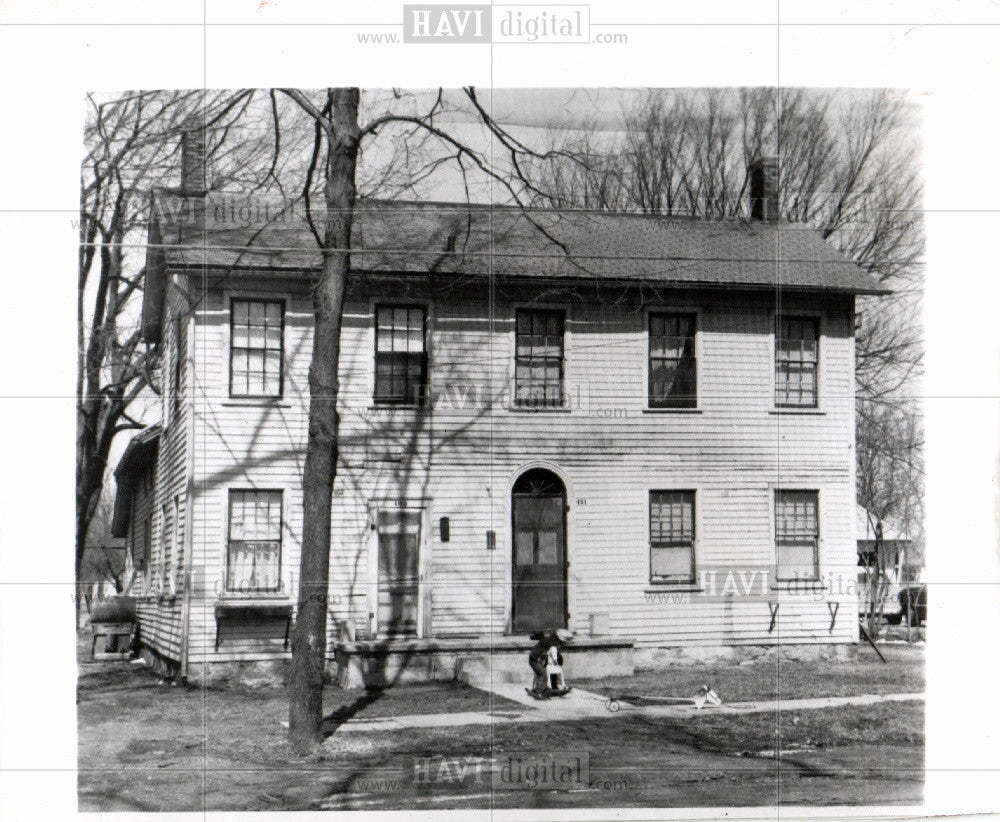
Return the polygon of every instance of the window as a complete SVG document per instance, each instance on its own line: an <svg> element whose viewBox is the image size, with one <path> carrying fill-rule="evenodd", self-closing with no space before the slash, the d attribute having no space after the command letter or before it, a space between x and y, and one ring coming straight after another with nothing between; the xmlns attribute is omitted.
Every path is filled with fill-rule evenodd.
<svg viewBox="0 0 1000 822"><path fill-rule="evenodd" d="M168 505L162 505L161 510L161 530L160 563L158 578L158 591L162 594L169 594L169 577L172 553L174 526L172 513Z"/></svg>
<svg viewBox="0 0 1000 822"><path fill-rule="evenodd" d="M151 554L151 542L152 528L151 517L148 515L143 523L141 556L140 557L139 568L143 582L142 591L144 594L148 594L150 581L149 574L149 569Z"/></svg>
<svg viewBox="0 0 1000 822"><path fill-rule="evenodd" d="M230 490L229 495L228 556L227 567L227 590L243 592L277 592L280 588L280 570L282 511L282 491Z"/></svg>
<svg viewBox="0 0 1000 822"><path fill-rule="evenodd" d="M695 315L655 313L649 315L649 408L695 408L697 404L695 337Z"/></svg>
<svg viewBox="0 0 1000 822"><path fill-rule="evenodd" d="M695 491L650 491L650 577L652 582L669 582L694 583L695 543L694 509L695 501Z"/></svg>
<svg viewBox="0 0 1000 822"><path fill-rule="evenodd" d="M818 361L818 318L777 317L776 351L775 404L779 407L816 407L818 391L817 383Z"/></svg>
<svg viewBox="0 0 1000 822"><path fill-rule="evenodd" d="M171 352L173 360L172 364L170 385L171 405L171 420L176 420L180 418L183 397L184 363L186 356L186 329L181 316L174 318L174 344Z"/></svg>
<svg viewBox="0 0 1000 822"><path fill-rule="evenodd" d="M231 309L230 395L236 397L280 397L282 392L284 304L279 301L233 300Z"/></svg>
<svg viewBox="0 0 1000 822"><path fill-rule="evenodd" d="M563 394L564 368L563 364L564 314L559 311L519 310L516 314L515 382L515 402L517 406L536 407L560 407L564 405Z"/></svg>
<svg viewBox="0 0 1000 822"><path fill-rule="evenodd" d="M176 495L173 500L173 507L174 535L175 543L173 551L173 568L168 572L171 594L178 591L182 588L183 558L184 549L183 538L184 530L182 524L182 520L180 504L180 498Z"/></svg>
<svg viewBox="0 0 1000 822"><path fill-rule="evenodd" d="M818 545L819 537L818 514L818 491L801 491L777 490L775 494L775 532L777 577L778 581L818 580Z"/></svg>
<svg viewBox="0 0 1000 822"><path fill-rule="evenodd" d="M427 362L426 351L426 309L418 306L393 306L381 305L376 307L375 401L379 403L407 405L423 405L426 393Z"/></svg>

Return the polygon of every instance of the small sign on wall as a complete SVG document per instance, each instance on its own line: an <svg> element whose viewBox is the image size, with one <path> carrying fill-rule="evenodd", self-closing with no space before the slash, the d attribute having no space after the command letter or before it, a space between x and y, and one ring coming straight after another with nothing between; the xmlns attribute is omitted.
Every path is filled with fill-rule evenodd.
<svg viewBox="0 0 1000 822"><path fill-rule="evenodd" d="M495 550L496 546L496 532L493 530L488 530L486 533L486 544L487 550Z"/></svg>
<svg viewBox="0 0 1000 822"><path fill-rule="evenodd" d="M450 522L449 517L441 517L439 525L440 527L440 542L445 543L450 541Z"/></svg>

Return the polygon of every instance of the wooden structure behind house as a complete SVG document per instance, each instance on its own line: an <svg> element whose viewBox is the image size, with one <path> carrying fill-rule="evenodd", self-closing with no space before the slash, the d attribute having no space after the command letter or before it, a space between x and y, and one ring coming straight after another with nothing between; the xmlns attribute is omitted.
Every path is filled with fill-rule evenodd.
<svg viewBox="0 0 1000 822"><path fill-rule="evenodd" d="M136 598L140 631L144 626L148 635L144 638L159 652L164 634L162 630L161 603L152 596L155 589L151 560L155 529L158 524L156 516L157 465L162 428L158 424L146 428L134 437L122 455L115 470L116 492L111 529L113 535L124 540L124 593Z"/></svg>

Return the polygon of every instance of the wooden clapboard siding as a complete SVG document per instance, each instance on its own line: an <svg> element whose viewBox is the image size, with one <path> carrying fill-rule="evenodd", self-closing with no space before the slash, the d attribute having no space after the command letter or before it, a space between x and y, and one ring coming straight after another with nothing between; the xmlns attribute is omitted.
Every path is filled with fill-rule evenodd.
<svg viewBox="0 0 1000 822"><path fill-rule="evenodd" d="M855 573L853 436L853 305L850 298L783 293L782 309L821 315L820 413L774 413L773 294L668 291L660 305L698 311L698 411L649 413L646 408L647 310L658 298L544 295L567 312L565 351L570 411L532 413L511 409L514 310L541 298L539 292L497 290L492 317L482 288L427 292L378 283L379 300L427 303L433 412L372 407L375 298L356 289L345 305L341 369L341 447L332 526L330 630L342 619L364 628L370 611L369 579L375 541L370 526L369 501L405 499L426 507L424 553L430 631L446 637L505 631L510 605L510 488L519 471L534 463L552 466L566 479L569 507L567 518L571 627L585 631L591 613L609 613L612 631L649 644L853 641L857 632L853 593L811 593L805 598L780 589L754 599L661 602L649 598L670 588L649 583L648 496L650 489L687 488L696 490L698 567L773 566L773 492L778 483L820 491L821 571ZM199 300L194 337L194 468L191 660L265 658L282 652L270 630L250 630L216 655L213 604L225 590L227 493L234 487L283 490L282 571L285 601L294 600L302 528L301 477L305 450L312 316L308 294L276 278L231 276ZM229 299L235 295L279 297L285 301L284 394L276 401L245 401L229 398ZM442 544L437 523L449 516L451 540ZM841 603L832 633L828 603ZM486 531L496 531L496 550L486 550ZM780 606L771 634L769 602Z"/></svg>
<svg viewBox="0 0 1000 822"><path fill-rule="evenodd" d="M142 644L151 648L160 654L175 661L179 659L181 648L181 605L179 599L161 601L155 598L144 597L137 600L137 615L139 623L140 640Z"/></svg>
<svg viewBox="0 0 1000 822"><path fill-rule="evenodd" d="M170 372L178 355L178 333L186 335L186 360L181 363L179 390L181 397L189 397L191 382L190 365L191 335L194 325L188 302L186 277L178 275L168 283L165 301L160 382L164 389L161 399L161 417L164 421L155 473L154 491L150 502L152 531L149 588L139 602L138 609L142 642L166 657L177 660L181 653L182 573L187 523L187 494L190 427L190 403L182 401L176 413L167 388L170 384ZM165 505L170 511L173 535L172 546L163 546L164 528L163 514ZM180 317L180 326L173 321ZM174 514L174 499L178 507Z"/></svg>

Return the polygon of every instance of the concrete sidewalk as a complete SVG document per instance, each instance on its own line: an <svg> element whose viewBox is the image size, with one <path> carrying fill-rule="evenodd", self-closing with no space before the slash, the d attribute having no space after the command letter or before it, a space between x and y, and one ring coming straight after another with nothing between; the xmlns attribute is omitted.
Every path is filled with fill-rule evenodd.
<svg viewBox="0 0 1000 822"><path fill-rule="evenodd" d="M689 717L693 715L720 713L741 714L808 710L855 705L870 705L887 702L924 701L924 693L912 693L815 698L736 703L697 710L692 705L636 706L620 701L620 712L611 712L607 707L607 698L595 693L574 690L564 697L537 701L528 696L522 686L503 683L473 685L520 704L524 711L512 710L414 715L372 720L350 720L339 727L338 732L348 733L413 728L435 728L513 723L547 722L613 718L628 715L655 717Z"/></svg>

